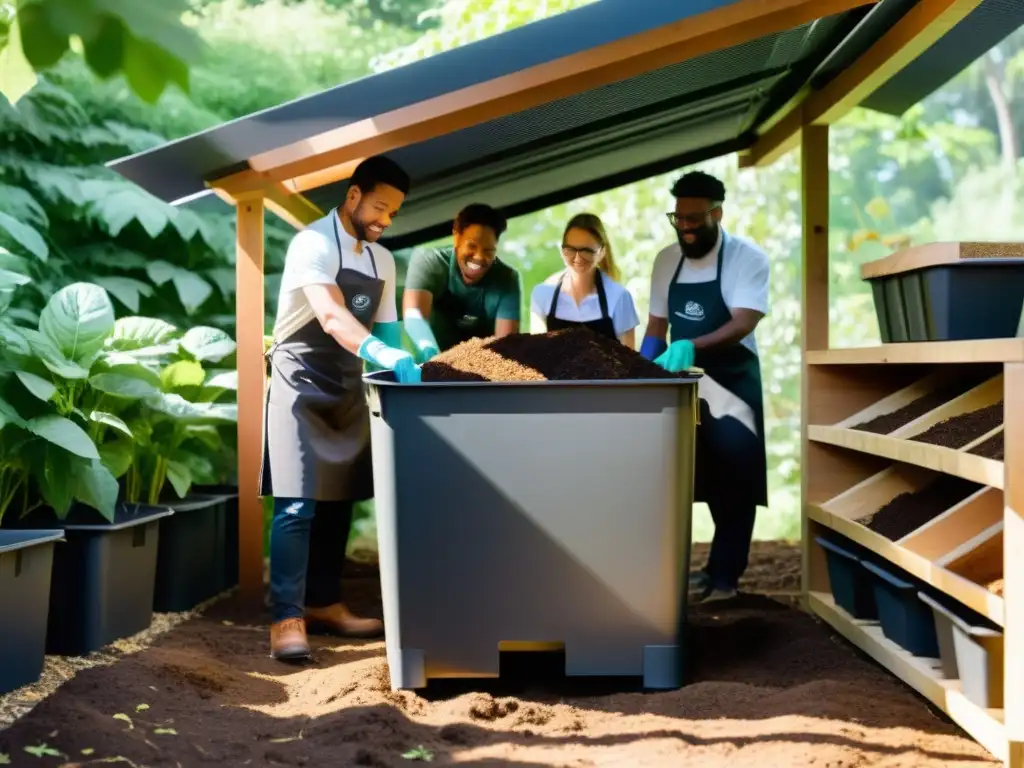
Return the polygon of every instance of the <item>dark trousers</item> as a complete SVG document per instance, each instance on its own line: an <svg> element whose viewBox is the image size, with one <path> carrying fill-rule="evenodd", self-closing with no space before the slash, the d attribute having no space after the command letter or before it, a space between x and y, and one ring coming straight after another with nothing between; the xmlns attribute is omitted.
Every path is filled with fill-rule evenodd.
<svg viewBox="0 0 1024 768"><path fill-rule="evenodd" d="M697 428L695 477L697 499L707 502L714 524L715 530L705 570L713 588L735 589L747 567L757 509L756 496L750 491L755 478L764 476L763 464L758 459L761 448L745 426L732 417L713 419L706 401L700 400L701 424Z"/></svg>
<svg viewBox="0 0 1024 768"><path fill-rule="evenodd" d="M715 528L707 563L704 569L707 574L713 588L724 589L736 589L743 574L747 568L756 514L756 505L717 502L708 504Z"/></svg>
<svg viewBox="0 0 1024 768"><path fill-rule="evenodd" d="M306 607L316 608L329 606L341 601L341 579L345 561L345 551L352 521L353 503L349 501L318 501L307 499L275 497L270 546L270 581L273 621L303 617Z"/></svg>

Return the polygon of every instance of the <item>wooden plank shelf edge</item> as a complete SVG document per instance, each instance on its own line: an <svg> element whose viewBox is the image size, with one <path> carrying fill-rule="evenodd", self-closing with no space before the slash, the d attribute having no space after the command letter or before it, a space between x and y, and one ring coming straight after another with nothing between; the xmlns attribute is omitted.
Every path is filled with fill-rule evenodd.
<svg viewBox="0 0 1024 768"><path fill-rule="evenodd" d="M892 343L873 346L807 351L806 362L810 365L906 364L979 363L1024 362L1024 338L1007 338L970 341Z"/></svg>
<svg viewBox="0 0 1024 768"><path fill-rule="evenodd" d="M1005 610L1005 600L982 586L962 577L878 534L857 522L834 515L815 505L808 505L806 512L808 518L854 541L870 551L992 621L1001 627L1004 626Z"/></svg>
<svg viewBox="0 0 1024 768"><path fill-rule="evenodd" d="M1009 752L1006 729L1003 722L1003 710L983 710L966 698L960 691L959 681L942 679L937 661L915 657L885 637L877 623L860 621L852 618L836 605L830 595L811 591L807 597L810 610L853 644L937 706L996 758L1005 762Z"/></svg>
<svg viewBox="0 0 1024 768"><path fill-rule="evenodd" d="M929 469L1002 490L1004 486L1004 467L1003 462L968 453L963 449L954 449L852 429L819 425L808 425L807 432L809 440L827 444ZM973 446L978 441L973 441L968 446Z"/></svg>

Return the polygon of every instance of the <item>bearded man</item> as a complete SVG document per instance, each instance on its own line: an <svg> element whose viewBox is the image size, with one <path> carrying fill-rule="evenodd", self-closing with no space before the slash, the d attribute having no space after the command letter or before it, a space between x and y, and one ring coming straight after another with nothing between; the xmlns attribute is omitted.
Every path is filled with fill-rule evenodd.
<svg viewBox="0 0 1024 768"><path fill-rule="evenodd" d="M676 210L667 214L678 241L662 250L655 259L650 290L650 314L640 353L674 373L695 366L705 372L699 382L700 418L697 434L694 500L707 502L716 527L706 567L690 574L690 592L703 601L732 598L747 565L757 506L767 506L767 482L762 383L754 330L768 311L770 267L765 252L749 241L726 232L721 224L726 190L721 180L699 171L683 175L672 187Z"/></svg>

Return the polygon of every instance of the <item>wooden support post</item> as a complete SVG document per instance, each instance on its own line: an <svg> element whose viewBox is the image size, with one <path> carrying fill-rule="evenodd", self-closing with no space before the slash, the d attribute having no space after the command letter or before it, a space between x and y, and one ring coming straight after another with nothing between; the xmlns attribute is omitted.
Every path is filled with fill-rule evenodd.
<svg viewBox="0 0 1024 768"><path fill-rule="evenodd" d="M802 252L801 397L801 483L802 573L801 585L804 602L811 585L812 545L806 506L809 502L812 478L816 470L815 453L823 450L822 446L809 444L807 431L810 415L810 393L815 372L807 363L807 351L827 350L829 346L829 132L828 126L805 126L801 133Z"/></svg>
<svg viewBox="0 0 1024 768"><path fill-rule="evenodd" d="M1020 557L1024 549L1024 363L1015 362L1006 364L1004 370L1004 519L1003 546L1004 568L1004 718L1008 746L1007 767L1012 768L1024 768L1024 599L1017 596L1024 596L1024 560Z"/></svg>
<svg viewBox="0 0 1024 768"><path fill-rule="evenodd" d="M239 591L244 601L262 602L264 585L264 516L258 488L262 454L262 417L265 373L264 352L264 204L262 196L238 200L236 211L237 218L236 261L236 317L238 388L239 577Z"/></svg>

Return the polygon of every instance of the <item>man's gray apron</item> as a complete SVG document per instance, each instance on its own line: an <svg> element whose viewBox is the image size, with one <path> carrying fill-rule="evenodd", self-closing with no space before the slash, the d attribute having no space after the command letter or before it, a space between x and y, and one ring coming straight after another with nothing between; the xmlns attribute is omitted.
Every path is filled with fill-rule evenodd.
<svg viewBox="0 0 1024 768"><path fill-rule="evenodd" d="M264 442L260 495L326 501L359 500L373 498L373 484L368 411L362 384L363 362L326 333L315 317L285 338L275 340L267 354L271 374L265 401ZM336 279L347 309L369 330L383 294L384 281L379 279L373 253L367 248L375 276L371 277L344 266L336 209L332 214L340 267Z"/></svg>
<svg viewBox="0 0 1024 768"><path fill-rule="evenodd" d="M723 348L696 350L694 364L705 371L701 385L701 423L697 430L697 444L694 501L710 503L720 502L762 506L767 506L767 476L762 389L759 360L749 348L738 342ZM678 283L678 277L685 257L681 255L669 288L668 304L672 341L695 338L713 332L728 322L732 315L722 296L721 279L723 265L727 255L727 236L723 230L715 281L700 283Z"/></svg>

